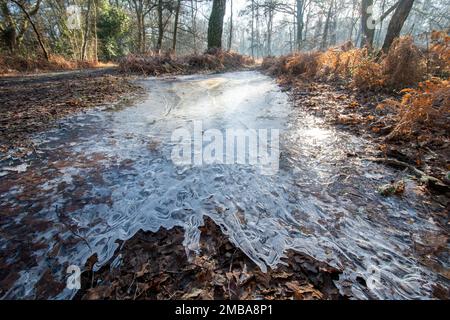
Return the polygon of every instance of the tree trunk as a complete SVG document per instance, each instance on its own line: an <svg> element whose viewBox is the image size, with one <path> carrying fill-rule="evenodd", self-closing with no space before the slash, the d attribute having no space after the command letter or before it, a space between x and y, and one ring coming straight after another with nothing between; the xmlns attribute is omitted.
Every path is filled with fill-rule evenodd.
<svg viewBox="0 0 450 320"><path fill-rule="evenodd" d="M357 0L353 0L352 7L351 23L350 30L348 38L348 41L352 41L354 28L356 23L355 20L355 9L357 5Z"/></svg>
<svg viewBox="0 0 450 320"><path fill-rule="evenodd" d="M233 0L230 0L231 9L230 22L229 36L228 43L228 51L232 50L231 49L232 44L233 26Z"/></svg>
<svg viewBox="0 0 450 320"><path fill-rule="evenodd" d="M256 10L256 17L255 26L256 32L255 36L256 44L256 56L258 59L261 55L260 35L260 18L259 20L260 14L260 9L258 4L257 3Z"/></svg>
<svg viewBox="0 0 450 320"><path fill-rule="evenodd" d="M373 44L375 32L375 27L374 29L375 22L373 18L372 14L370 14L368 9L373 6L373 0L362 0L361 9L361 24L362 36L361 47L367 47L370 51L373 47Z"/></svg>
<svg viewBox="0 0 450 320"><path fill-rule="evenodd" d="M177 33L178 28L178 24L179 16L181 5L181 0L178 0L177 3L175 14L174 25L173 36L172 51L175 52L176 52Z"/></svg>
<svg viewBox="0 0 450 320"><path fill-rule="evenodd" d="M142 53L142 34L141 36L142 31L141 20L139 15L136 11L137 29L137 33L138 31L137 38L137 51L140 53Z"/></svg>
<svg viewBox="0 0 450 320"><path fill-rule="evenodd" d="M89 36L90 30L90 21L91 2L93 1L89 0L88 1L88 3L85 20L85 26L83 42L82 47L81 58L82 60L86 60L87 58L87 44Z"/></svg>
<svg viewBox="0 0 450 320"><path fill-rule="evenodd" d="M399 37L402 28L411 10L415 0L401 0L398 5L390 21L384 43L382 48L383 52L388 52L395 38Z"/></svg>
<svg viewBox="0 0 450 320"><path fill-rule="evenodd" d="M193 40L194 54L197 54L197 29L196 25L197 7L197 1L195 1L195 7L194 6L194 1L192 0L191 1L191 12L192 28Z"/></svg>
<svg viewBox="0 0 450 320"><path fill-rule="evenodd" d="M14 54L17 48L17 33L16 29L17 25L9 9L7 1L0 1L0 7L3 17L3 18L6 23L5 27L1 31L2 35L2 39L7 46L11 54Z"/></svg>
<svg viewBox="0 0 450 320"><path fill-rule="evenodd" d="M331 17L332 17L330 25L330 40L329 45L334 46L337 44L337 25L338 13L338 9L336 5L337 3L335 0L333 11Z"/></svg>
<svg viewBox="0 0 450 320"><path fill-rule="evenodd" d="M309 29L311 14L311 6L309 6L308 11L306 13L306 20L304 24L304 30L302 38L302 42L304 46L307 38L307 37Z"/></svg>
<svg viewBox="0 0 450 320"><path fill-rule="evenodd" d="M267 32L267 50L266 52L267 56L271 56L272 54L272 40L273 22L273 18L274 14L273 10L274 9L269 7L268 12Z"/></svg>
<svg viewBox="0 0 450 320"><path fill-rule="evenodd" d="M134 8L136 14L137 28L137 50L140 54L145 52L145 22L144 5L142 1L133 0L128 2L130 3L130 6Z"/></svg>
<svg viewBox="0 0 450 320"><path fill-rule="evenodd" d="M22 2L19 4L16 0L11 2L15 3L24 14L24 16L20 24L17 24L12 14L9 9L7 4L8 0L4 0L0 2L0 9L2 13L4 21L6 24L1 30L2 38L7 46L11 54L14 54L19 46L23 38L26 31L27 31L29 22L32 22L31 19L39 11L41 0L38 0L33 8L29 10L24 6Z"/></svg>
<svg viewBox="0 0 450 320"><path fill-rule="evenodd" d="M376 33L374 40L375 42L375 46L378 46L380 41L380 37L383 27L383 21L380 21L380 25L377 32ZM382 4L381 5L381 12L384 12L385 10L386 4L386 0L383 0Z"/></svg>
<svg viewBox="0 0 450 320"><path fill-rule="evenodd" d="M38 31L36 26L32 20L30 15L23 5L17 1L16 0L12 0L23 12L30 23L32 27L37 39L40 46L47 61L49 60L49 55L44 45L41 37L39 31ZM37 8L36 11L37 13Z"/></svg>
<svg viewBox="0 0 450 320"><path fill-rule="evenodd" d="M333 5L334 0L332 0L328 11L325 23L323 35L321 45L321 50L325 50L327 46L327 42L328 38L329 29L331 17Z"/></svg>
<svg viewBox="0 0 450 320"><path fill-rule="evenodd" d="M223 20L225 14L226 4L226 0L213 0L213 4L211 13L208 25L208 36L207 34L208 49L219 48L219 50L222 46Z"/></svg>
<svg viewBox="0 0 450 320"><path fill-rule="evenodd" d="M98 7L98 0L94 0L95 9L94 12L94 19L93 23L94 33L94 62L97 63L98 61L98 38L97 25Z"/></svg>
<svg viewBox="0 0 450 320"><path fill-rule="evenodd" d="M159 52L162 48L163 34L164 29L163 20L163 5L162 0L158 0L157 10L158 20L158 33L157 44L156 48Z"/></svg>
<svg viewBox="0 0 450 320"><path fill-rule="evenodd" d="M254 20L255 16L254 7L254 0L251 0L251 10L252 14L251 23L251 55L253 59L254 57L254 40L255 36L254 29Z"/></svg>
<svg viewBox="0 0 450 320"><path fill-rule="evenodd" d="M303 10L304 0L296 0L297 14L296 20L297 24L297 33L296 38L297 46L297 50L300 51L302 46L304 22L304 14Z"/></svg>
<svg viewBox="0 0 450 320"><path fill-rule="evenodd" d="M146 36L145 19L146 14L142 14L141 19L141 29L142 27L141 34L141 38L142 36L141 43L141 52L145 53L146 51Z"/></svg>

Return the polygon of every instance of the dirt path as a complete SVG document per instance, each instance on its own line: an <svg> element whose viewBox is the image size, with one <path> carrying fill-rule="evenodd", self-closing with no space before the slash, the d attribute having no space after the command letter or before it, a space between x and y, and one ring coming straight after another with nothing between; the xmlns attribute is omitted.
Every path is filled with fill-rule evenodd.
<svg viewBox="0 0 450 320"><path fill-rule="evenodd" d="M117 75L117 67L106 67L104 68L100 68L84 69L52 72L34 73L19 75L14 75L0 76L0 86L3 87L13 85L22 84L26 84L38 82L57 81L64 80L69 80L75 77L83 76L87 76L94 77L108 74L113 75Z"/></svg>
<svg viewBox="0 0 450 320"><path fill-rule="evenodd" d="M118 74L115 68L104 68L100 69L92 69L18 76L0 77L0 130L1 134L0 143L0 152L3 156L11 150L15 156L19 157L33 149L29 135L41 131L50 127L60 118L95 106L116 103L125 98L132 98L135 94L140 92L140 88L134 85L125 77Z"/></svg>
<svg viewBox="0 0 450 320"><path fill-rule="evenodd" d="M96 273L95 282L84 281L83 295L105 295L103 290L87 291L93 287L112 287L107 283L119 281L110 297L157 297L162 279L156 269L143 269L145 263L163 265L171 257L142 255L143 261L134 261L137 247L147 240L151 249L155 243L174 236L178 240L173 245L179 258L183 249L193 258L206 252L214 263L203 279L194 278L201 267L191 267L180 279L192 279L183 287L176 287L178 277L164 276L174 291L159 296L166 298L175 292L178 298L183 290L195 297L214 295L214 287L202 292L195 291L219 269L228 280L218 279L218 296L231 297L229 286L239 286L240 281L249 275L254 279L233 290L242 299L262 280L260 271L269 273L268 285L260 285L257 293L267 297L305 297L304 290L310 288L308 296L320 297L383 298L431 298L448 288L447 230L435 217L446 211L446 204L433 202L419 185L405 173L364 159L374 152L371 141L329 125L322 119L301 108L295 108L273 80L255 71L211 75L153 78L140 82L149 91L146 100L129 107L102 111L93 110L62 119L57 126L32 137L37 150L18 166L6 158L0 164L1 259L0 296L7 297L71 298L77 292L66 288L66 268L72 264ZM173 162L172 152L176 143L171 137L176 129L197 130L192 126L201 121L200 136L209 129L280 129L279 171L271 175L262 175L259 167L245 163L224 164L178 165ZM203 227L206 216L219 226L229 244L224 254L237 251L240 258L233 263L208 249L203 248L209 232ZM307 256L310 263L300 266L309 270L297 278L279 266L287 255L295 260L295 251L302 257L291 268L297 268ZM404 179L405 192L402 196L384 197L377 191L380 185ZM126 280L139 278L131 293L123 292ZM110 266L124 271L118 279L104 271ZM180 260L180 265L187 266L189 261Z"/></svg>

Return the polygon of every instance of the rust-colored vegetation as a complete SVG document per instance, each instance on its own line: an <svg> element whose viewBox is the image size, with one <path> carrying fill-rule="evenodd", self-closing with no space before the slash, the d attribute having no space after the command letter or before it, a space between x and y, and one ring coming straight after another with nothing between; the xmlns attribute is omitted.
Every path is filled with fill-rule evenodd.
<svg viewBox="0 0 450 320"><path fill-rule="evenodd" d="M439 179L449 170L448 158L449 150L448 143L450 128L450 87L449 83L450 67L450 38L446 32L435 31L431 33L429 45L425 48L418 47L411 36L397 38L386 54L371 51L366 48L356 48L350 43L331 48L324 52L297 53L276 58L270 57L264 59L261 68L267 73L279 77L281 83L301 92L312 83L333 84L326 87L347 88L344 96L357 101L358 108L345 108L338 113L337 109L333 112L336 122L352 127L365 128L383 138L383 143L395 144L395 154L407 154L414 150L418 151L409 157L402 157L412 164L426 168L424 158L434 158L433 166L440 167L428 169L433 172L439 171ZM352 119L352 121L342 121L342 119Z"/></svg>
<svg viewBox="0 0 450 320"><path fill-rule="evenodd" d="M230 71L252 66L254 62L252 58L233 52L229 52L221 50L210 50L202 54L194 54L183 56L178 56L168 53L158 53L150 52L146 54L131 54L125 57L120 60L119 68L122 72L129 73L136 73L146 75L151 75L155 76L165 74L183 74L207 71Z"/></svg>
<svg viewBox="0 0 450 320"><path fill-rule="evenodd" d="M45 72L66 71L82 69L98 68L108 66L114 66L110 63L103 63L95 61L70 60L58 55L51 55L48 60L47 60L41 56L31 57L16 55L8 55L4 54L0 56L0 75L13 75L27 73L40 73Z"/></svg>

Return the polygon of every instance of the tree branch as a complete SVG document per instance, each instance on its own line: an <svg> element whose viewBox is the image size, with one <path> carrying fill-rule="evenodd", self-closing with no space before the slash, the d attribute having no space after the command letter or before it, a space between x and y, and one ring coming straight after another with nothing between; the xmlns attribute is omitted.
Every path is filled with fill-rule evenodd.
<svg viewBox="0 0 450 320"><path fill-rule="evenodd" d="M33 29L37 37L37 39L42 50L47 61L49 60L49 56L47 51L42 41L40 34L37 29L33 21L32 20L30 15L25 8L22 3L21 3L16 0L10 0L14 3L21 9L26 16L32 26ZM33 11L37 11L39 7L37 6ZM37 5L40 4L40 0L38 0L38 1Z"/></svg>

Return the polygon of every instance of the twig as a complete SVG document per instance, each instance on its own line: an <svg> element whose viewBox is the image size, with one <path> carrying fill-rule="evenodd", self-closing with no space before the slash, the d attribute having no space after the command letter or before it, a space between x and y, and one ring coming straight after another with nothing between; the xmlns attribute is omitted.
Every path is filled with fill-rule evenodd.
<svg viewBox="0 0 450 320"><path fill-rule="evenodd" d="M92 253L94 253L93 252L92 248L87 240L83 236L79 235L76 231L72 230L72 226L68 225L67 223L63 221L63 218L62 214L59 214L58 207L57 205L56 208L56 214L59 219L60 222L75 236L79 238L85 242Z"/></svg>
<svg viewBox="0 0 450 320"><path fill-rule="evenodd" d="M375 162L390 164L390 165L408 168L410 170L417 176L420 178L427 178L428 180L432 180L433 183L439 185L443 186L447 186L446 184L439 179L428 175L424 172L409 164L395 159L389 158L376 158L373 157L369 158L364 158L361 160L365 160Z"/></svg>
<svg viewBox="0 0 450 320"><path fill-rule="evenodd" d="M236 248L231 257L231 258L229 270L230 274L232 270L232 268L234 256L237 251L237 250ZM231 292L230 283L230 279L228 279L228 289L229 297L230 301L232 299Z"/></svg>
<svg viewBox="0 0 450 320"><path fill-rule="evenodd" d="M136 278L136 274L134 274L133 277L131 284L130 284L128 289L127 292L130 292L130 290L132 286L133 285Z"/></svg>
<svg viewBox="0 0 450 320"><path fill-rule="evenodd" d="M396 166L405 167L409 169L414 172L414 173L420 177L425 176L427 176L424 172L405 162L390 158L380 158L371 157L367 158L363 158L362 160L372 161L373 162L384 163Z"/></svg>

